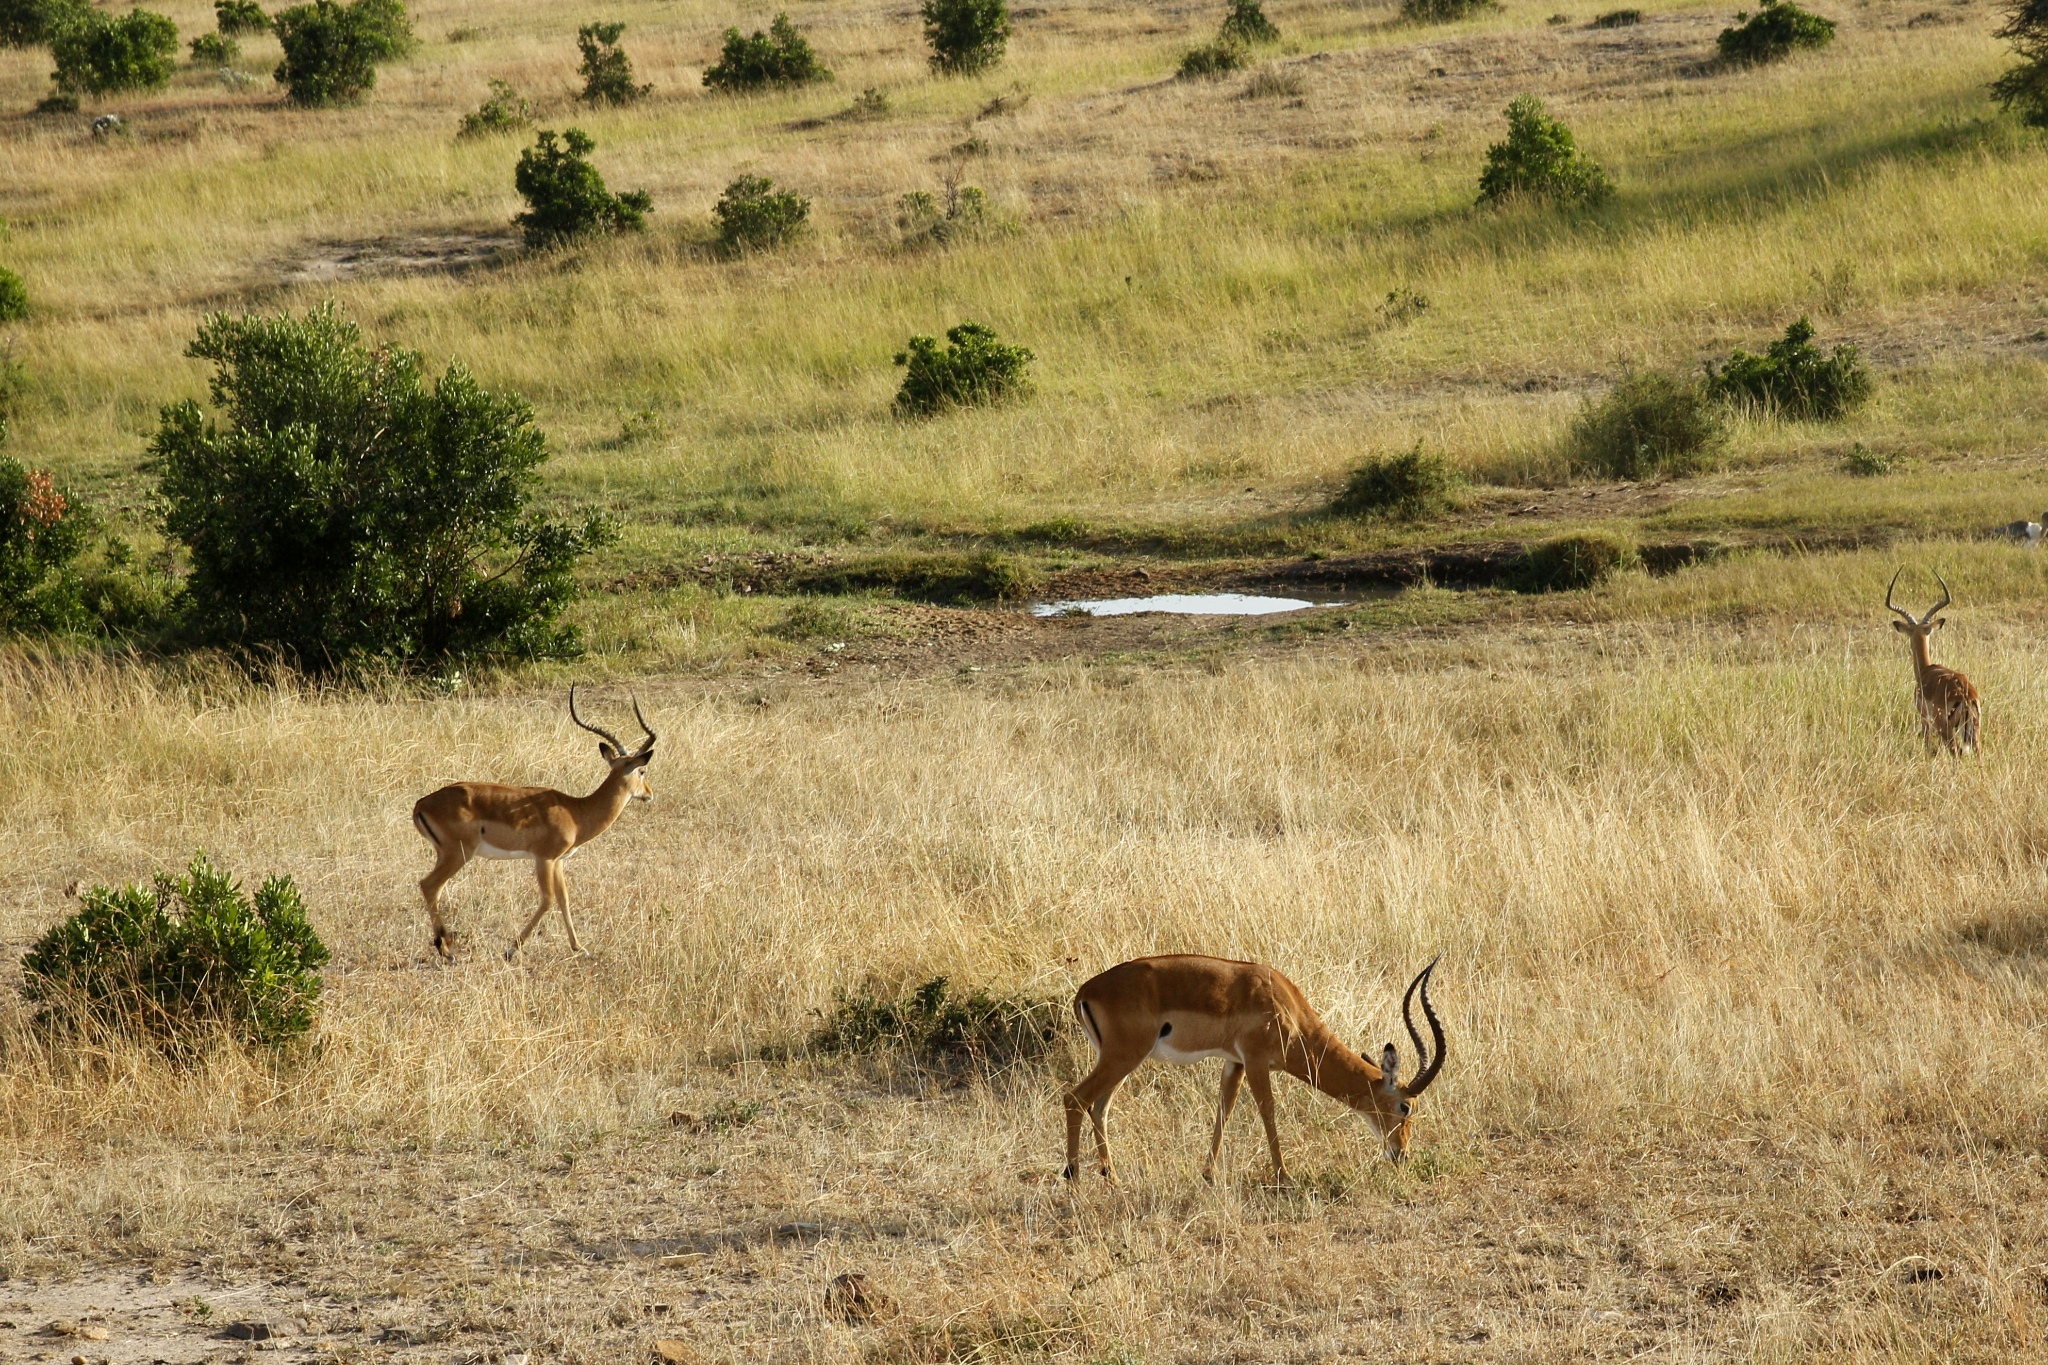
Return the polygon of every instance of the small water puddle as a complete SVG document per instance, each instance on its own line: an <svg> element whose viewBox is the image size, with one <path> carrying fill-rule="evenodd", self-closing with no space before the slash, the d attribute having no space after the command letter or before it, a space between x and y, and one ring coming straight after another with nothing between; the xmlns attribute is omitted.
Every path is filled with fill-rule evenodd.
<svg viewBox="0 0 2048 1365"><path fill-rule="evenodd" d="M1070 615L1114 616L1152 612L1193 615L1233 615L1252 616L1283 613L1321 606L1340 606L1346 603L1232 593L1166 594L1152 596L1086 601L1065 601L1033 604L1032 615L1043 617Z"/></svg>

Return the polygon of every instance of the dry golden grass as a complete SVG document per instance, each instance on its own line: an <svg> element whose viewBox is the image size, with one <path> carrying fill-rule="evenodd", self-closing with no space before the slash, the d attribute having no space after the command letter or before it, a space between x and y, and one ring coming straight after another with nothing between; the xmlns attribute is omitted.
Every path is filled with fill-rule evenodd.
<svg viewBox="0 0 2048 1365"><path fill-rule="evenodd" d="M1926 760L1910 728L1905 653L1871 613L1842 623L1876 562L1851 559L1745 625L1713 624L1712 602L1766 571L1741 564L1697 571L1698 628L1648 627L1628 585L1586 602L1629 620L1240 656L1215 671L1076 665L796 687L764 709L723 688L641 679L661 739L654 806L636 809L570 867L570 893L594 953L571 961L552 926L517 970L492 959L532 892L523 870L481 867L449 888L476 955L452 970L432 965L412 881L429 860L406 819L413 796L457 776L583 784L595 770L554 695L508 689L458 700L308 692L113 663L6 660L0 772L6 784L3 938L18 946L64 911L67 880L134 878L203 846L248 876L292 871L336 955L314 1048L283 1066L226 1053L187 1073L126 1052L91 1060L38 1042L9 998L0 1086L11 1178L0 1194L0 1264L17 1276L124 1259L281 1275L326 1305L328 1335L364 1360L400 1349L350 1325L435 1322L469 1345L626 1360L653 1334L694 1339L711 1359L1327 1360L1335 1358L2004 1360L2039 1350L2045 1324L2040 1029L2048 1021L2044 655L2036 621L1959 609L1943 653L1986 694L1986 753L1966 764ZM1452 1061L1426 1105L1417 1163L1395 1174L1358 1121L1296 1087L1283 1092L1283 1133L1302 1186L1267 1192L1252 1119L1240 1115L1216 1190L1196 1181L1214 1073L1142 1072L1112 1112L1127 1187L1058 1186L1058 1089L1080 1056L966 1085L853 1062L744 1060L807 1034L839 988L940 975L1005 991L1060 994L1104 964L1150 950L1208 950L1282 965L1349 1038L1389 1037L1406 975L1438 950ZM853 1330L821 1316L824 1282L851 1267L904 1300L894 1326ZM740 1122L676 1130L666 1116L724 1105Z"/></svg>

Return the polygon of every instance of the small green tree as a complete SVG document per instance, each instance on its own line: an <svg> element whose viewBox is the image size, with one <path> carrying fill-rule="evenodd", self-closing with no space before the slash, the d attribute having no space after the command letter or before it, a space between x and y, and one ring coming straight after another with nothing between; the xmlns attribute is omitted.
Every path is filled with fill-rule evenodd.
<svg viewBox="0 0 2048 1365"><path fill-rule="evenodd" d="M896 410L908 416L931 416L951 406L993 404L1028 388L1027 371L1035 356L1023 346L1002 343L993 330L970 321L948 329L943 350L935 338L915 334L893 360L906 371L895 401Z"/></svg>
<svg viewBox="0 0 2048 1365"><path fill-rule="evenodd" d="M634 102L651 92L652 85L634 85L631 61L617 43L626 25L619 22L586 24L578 30L578 44L582 57L580 72L586 81L582 96L587 103L622 105Z"/></svg>
<svg viewBox="0 0 2048 1365"><path fill-rule="evenodd" d="M1827 355L1811 343L1815 330L1803 316L1788 327L1782 339L1769 344L1761 356L1736 349L1722 367L1708 366L1708 388L1718 397L1797 420L1837 420L1867 399L1873 385L1855 346L1843 343Z"/></svg>
<svg viewBox="0 0 2048 1365"><path fill-rule="evenodd" d="M1992 83L1990 89L2003 108L2018 115L2025 125L2048 129L2048 0L2012 0L2005 11L2006 21L1995 35L2009 42L2020 61Z"/></svg>
<svg viewBox="0 0 2048 1365"><path fill-rule="evenodd" d="M80 910L45 933L22 960L23 990L44 1022L142 1036L183 1049L220 1033L253 1045L278 1046L304 1035L314 1023L321 986L317 973L330 956L308 921L300 895L289 877L273 876L250 898L229 874L198 854L182 875L157 874L153 886L91 887Z"/></svg>
<svg viewBox="0 0 2048 1365"><path fill-rule="evenodd" d="M1245 48L1236 41L1219 41L1189 50L1183 57L1177 71L1179 78L1189 80L1217 77L1242 69L1251 61Z"/></svg>
<svg viewBox="0 0 2048 1365"><path fill-rule="evenodd" d="M1575 460L1613 477L1631 480L1693 472L1723 441L1726 433L1722 417L1696 378L1657 371L1629 372L1602 400L1586 404L1571 428L1570 444Z"/></svg>
<svg viewBox="0 0 2048 1365"><path fill-rule="evenodd" d="M74 566L97 526L97 518L56 484L49 471L30 469L11 457L0 456L0 628L15 630L64 630L88 623Z"/></svg>
<svg viewBox="0 0 2048 1365"><path fill-rule="evenodd" d="M930 63L934 70L948 74L976 74L1000 64L1012 26L1006 0L922 0L921 9L925 35L932 52Z"/></svg>
<svg viewBox="0 0 2048 1365"><path fill-rule="evenodd" d="M178 43L175 23L163 16L137 8L119 19L89 10L67 22L50 37L55 69L52 78L61 94L74 97L123 91L157 89L167 84L174 71Z"/></svg>
<svg viewBox="0 0 2048 1365"><path fill-rule="evenodd" d="M216 67L226 65L237 59L240 54L239 44L233 39L217 32L201 34L190 41L189 46L192 60L195 65Z"/></svg>
<svg viewBox="0 0 2048 1365"><path fill-rule="evenodd" d="M211 422L191 400L165 409L152 446L165 532L190 558L185 592L189 630L204 642L244 650L274 651L313 672L378 661L406 668L439 667L451 659L565 657L580 651L580 638L559 616L576 595L573 571L580 558L609 539L609 522L597 515L573 525L532 509L547 444L521 397L484 391L459 362L431 384L417 352L364 345L357 327L329 302L303 317L210 316L186 354L214 365L209 394L221 417Z"/></svg>
<svg viewBox="0 0 2048 1365"><path fill-rule="evenodd" d="M1278 42L1281 36L1280 31L1263 12L1261 0L1230 0L1230 8L1219 29L1219 41L1247 45L1268 44Z"/></svg>
<svg viewBox="0 0 2048 1365"><path fill-rule="evenodd" d="M1765 0L1756 13L1738 12L1735 25L1721 31L1716 42L1721 59L1732 65L1755 65L1779 60L1799 49L1817 49L1831 42L1836 32L1835 22L1806 11L1792 0Z"/></svg>
<svg viewBox="0 0 2048 1365"><path fill-rule="evenodd" d="M296 6L279 12L272 21L284 56L274 73L275 82L286 87L290 102L309 107L354 102L375 86L375 61L380 47L362 23L354 6L343 7L332 0L314 0L313 4Z"/></svg>
<svg viewBox="0 0 2048 1365"><path fill-rule="evenodd" d="M271 21L256 0L215 0L214 6L218 32L229 37L268 31L271 26Z"/></svg>
<svg viewBox="0 0 2048 1365"><path fill-rule="evenodd" d="M1599 204L1613 195L1613 185L1603 168L1576 148L1572 133L1559 121L1549 116L1536 97L1525 95L1514 100L1505 111L1510 130L1507 139L1488 148L1485 168L1481 174L1479 200L1482 204L1520 196L1537 197L1563 203Z"/></svg>
<svg viewBox="0 0 2048 1365"><path fill-rule="evenodd" d="M577 237L642 229L645 214L652 209L651 197L643 190L616 195L609 192L600 173L585 159L595 148L594 140L579 128L570 127L558 139L553 131L541 131L534 146L523 151L515 171L515 188L529 203L529 211L514 218L531 247L553 246Z"/></svg>
<svg viewBox="0 0 2048 1365"><path fill-rule="evenodd" d="M492 79L489 83L491 95L477 110L463 116L457 137L468 139L523 130L532 124L533 108L506 80Z"/></svg>
<svg viewBox="0 0 2048 1365"><path fill-rule="evenodd" d="M95 14L87 0L0 0L0 44L16 47L28 47L49 43L57 32L67 24Z"/></svg>
<svg viewBox="0 0 2048 1365"><path fill-rule="evenodd" d="M6 267L0 267L0 323L26 320L30 311L27 289L20 276Z"/></svg>
<svg viewBox="0 0 2048 1365"><path fill-rule="evenodd" d="M741 175L728 184L713 210L721 246L732 253L770 248L786 243L800 233L808 219L810 201L789 191L777 191L768 177Z"/></svg>
<svg viewBox="0 0 2048 1365"><path fill-rule="evenodd" d="M349 11L374 61L399 60L417 51L418 42L411 28L403 0L354 0Z"/></svg>
<svg viewBox="0 0 2048 1365"><path fill-rule="evenodd" d="M768 32L757 31L745 37L738 28L727 28L720 60L704 72L703 82L706 87L733 93L779 85L795 85L830 80L832 72L820 63L814 50L786 14L777 13Z"/></svg>

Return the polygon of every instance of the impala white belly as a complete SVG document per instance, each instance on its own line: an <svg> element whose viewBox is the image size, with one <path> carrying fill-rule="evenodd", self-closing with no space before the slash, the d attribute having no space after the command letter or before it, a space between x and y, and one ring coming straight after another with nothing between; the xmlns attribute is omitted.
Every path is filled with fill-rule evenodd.
<svg viewBox="0 0 2048 1365"><path fill-rule="evenodd" d="M476 856L490 859L509 860L531 860L533 856L530 852L503 849L484 841L479 841Z"/></svg>
<svg viewBox="0 0 2048 1365"><path fill-rule="evenodd" d="M1149 1055L1152 1059L1175 1065L1192 1065L1212 1058L1235 1064L1241 1060L1234 1051L1218 1048L1184 1051L1174 1047L1169 1038L1162 1038L1156 1041Z"/></svg>

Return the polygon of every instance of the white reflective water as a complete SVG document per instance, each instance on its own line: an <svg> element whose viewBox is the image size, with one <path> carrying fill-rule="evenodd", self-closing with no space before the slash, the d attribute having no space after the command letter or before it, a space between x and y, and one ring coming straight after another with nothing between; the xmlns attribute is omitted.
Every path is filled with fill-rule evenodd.
<svg viewBox="0 0 2048 1365"><path fill-rule="evenodd" d="M1207 594L1164 594L1155 596L1087 601L1068 601L1033 604L1032 613L1041 617L1075 614L1110 616L1154 612L1197 615L1263 615L1294 611L1319 606L1334 606L1342 603L1320 603L1307 600L1232 593Z"/></svg>

